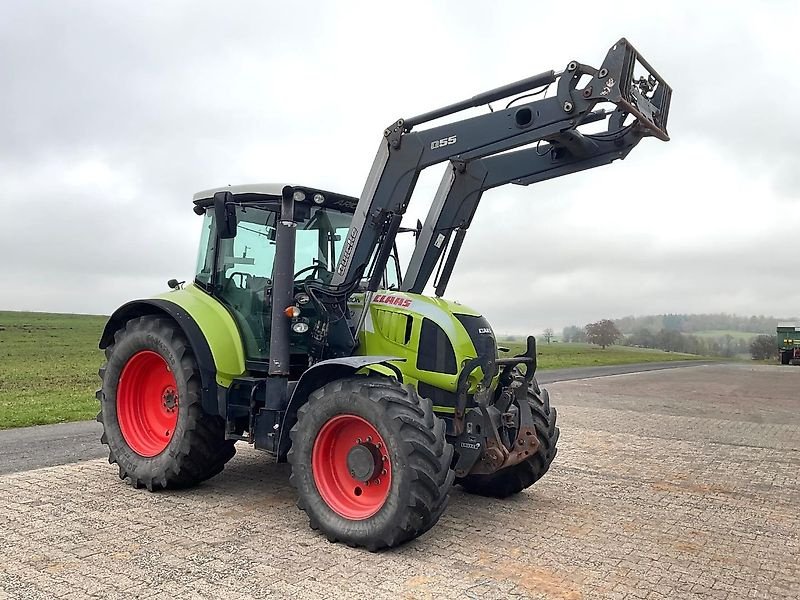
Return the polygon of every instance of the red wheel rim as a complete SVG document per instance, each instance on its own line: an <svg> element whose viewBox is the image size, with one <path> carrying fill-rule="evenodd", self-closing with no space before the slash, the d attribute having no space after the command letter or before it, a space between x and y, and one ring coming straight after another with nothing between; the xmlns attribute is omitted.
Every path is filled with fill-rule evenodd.
<svg viewBox="0 0 800 600"><path fill-rule="evenodd" d="M133 355L122 370L117 390L117 416L121 432L126 442L134 452L145 457L153 457L164 451L172 438L178 419L178 396L176 380L163 357L154 351L144 350Z"/></svg>
<svg viewBox="0 0 800 600"><path fill-rule="evenodd" d="M366 420L356 415L345 414L335 416L323 425L316 438L312 452L312 471L316 486L322 498L331 509L341 516L353 520L363 520L376 514L386 502L391 486L391 464L385 442L375 427ZM357 446L357 453L367 449L374 459L374 469L366 476L362 474L362 479L355 477L348 458Z"/></svg>

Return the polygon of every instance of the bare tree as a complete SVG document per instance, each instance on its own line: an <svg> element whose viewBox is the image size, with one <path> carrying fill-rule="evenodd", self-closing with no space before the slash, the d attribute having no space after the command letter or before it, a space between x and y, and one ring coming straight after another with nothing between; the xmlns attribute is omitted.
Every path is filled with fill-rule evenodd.
<svg viewBox="0 0 800 600"><path fill-rule="evenodd" d="M554 332L552 328L546 328L543 332L543 339L547 342L549 345L554 337Z"/></svg>

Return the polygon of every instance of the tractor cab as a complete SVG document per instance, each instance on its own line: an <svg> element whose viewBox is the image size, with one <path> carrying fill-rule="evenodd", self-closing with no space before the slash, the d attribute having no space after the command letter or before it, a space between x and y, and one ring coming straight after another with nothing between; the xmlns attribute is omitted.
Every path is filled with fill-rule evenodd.
<svg viewBox="0 0 800 600"><path fill-rule="evenodd" d="M308 284L328 286L343 250L358 199L317 189L279 184L253 184L205 190L194 195L195 212L204 216L195 281L196 285L219 300L233 316L240 330L248 362L258 370L258 363L269 364L273 308L282 277L288 280L292 296L278 307L280 318L290 319L289 338L290 354L298 356L298 363L309 353L309 335L319 311ZM277 269L291 271L291 277L278 276ZM308 366L307 360L303 365L298 364L298 370ZM279 229L289 234L280 237Z"/></svg>

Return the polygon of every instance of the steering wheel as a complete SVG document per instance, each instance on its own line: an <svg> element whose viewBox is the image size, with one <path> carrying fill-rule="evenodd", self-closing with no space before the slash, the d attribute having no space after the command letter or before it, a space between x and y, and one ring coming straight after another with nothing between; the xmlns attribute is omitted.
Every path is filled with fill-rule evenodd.
<svg viewBox="0 0 800 600"><path fill-rule="evenodd" d="M252 274L243 272L232 272L227 278L226 282L225 287L229 287L231 285L235 285L234 278L238 276L239 278L239 283L238 287L241 289L247 289L249 282L253 276Z"/></svg>
<svg viewBox="0 0 800 600"><path fill-rule="evenodd" d="M327 266L321 261L317 262L317 263L307 267L303 268L294 274L293 279L296 280L300 277L299 276L307 272L311 272L314 273L320 270L327 270Z"/></svg>

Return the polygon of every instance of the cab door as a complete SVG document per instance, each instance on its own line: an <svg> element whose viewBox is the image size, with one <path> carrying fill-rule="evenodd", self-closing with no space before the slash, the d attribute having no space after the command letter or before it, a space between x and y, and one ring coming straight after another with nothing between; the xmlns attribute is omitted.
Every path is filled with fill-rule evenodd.
<svg viewBox="0 0 800 600"><path fill-rule="evenodd" d="M237 232L235 238L218 240L219 247L216 253L216 265L214 283L214 293L231 312L239 326L248 360L267 361L269 357L271 310L272 276L275 256L275 237L276 211L248 206L237 206Z"/></svg>

